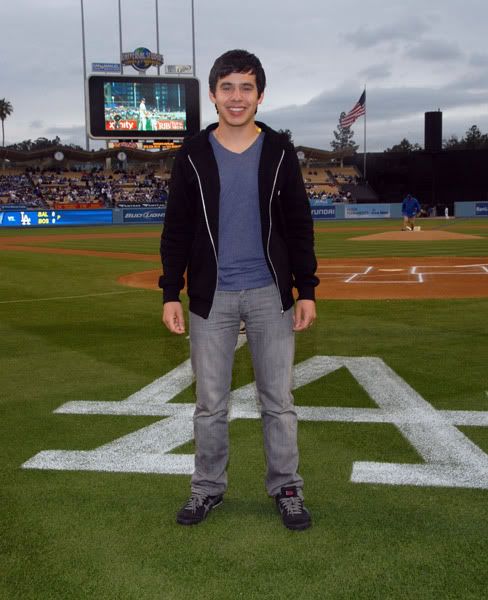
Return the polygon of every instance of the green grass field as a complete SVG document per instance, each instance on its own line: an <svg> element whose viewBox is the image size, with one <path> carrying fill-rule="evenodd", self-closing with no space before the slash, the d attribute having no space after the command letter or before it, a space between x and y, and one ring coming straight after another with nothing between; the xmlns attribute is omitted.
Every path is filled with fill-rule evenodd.
<svg viewBox="0 0 488 600"><path fill-rule="evenodd" d="M162 420L159 416L53 413L68 401L121 401L182 364L189 356L188 339L171 336L160 323L161 299L158 292L123 287L116 282L119 275L157 268L157 261L20 252L13 249L0 250L1 419L0 424L0 599L204 600L251 599L485 599L488 587L488 489L351 482L353 464L365 462L423 465L424 459L395 424L388 422L300 421L299 434L306 500L315 522L306 532L286 531L263 487L264 461L259 420L237 419L231 422L230 486L223 505L195 528L177 526L174 515L189 493L188 475L21 468L23 463L45 450L92 450ZM317 325L297 337L296 364L317 356L378 357L437 411L488 411L488 299L445 300L319 301ZM399 222L324 222L317 225L316 244L318 257L439 256L488 256L488 220L432 221L421 225L480 235L482 239L435 242L354 242L345 226L399 228ZM59 233L157 232L155 227L106 228L12 231L0 230L0 243L12 236L25 236L25 244L158 255L158 238L58 240ZM296 406L375 409L378 405L344 366L296 390ZM488 428L482 424L461 425L457 428L482 456L488 454ZM234 390L254 380L246 345L236 352ZM173 398L172 404L193 402L193 389L190 385ZM192 453L191 441L174 450L175 455ZM453 460L447 451L440 463L450 469ZM30 236L46 235L44 242L29 242Z"/></svg>

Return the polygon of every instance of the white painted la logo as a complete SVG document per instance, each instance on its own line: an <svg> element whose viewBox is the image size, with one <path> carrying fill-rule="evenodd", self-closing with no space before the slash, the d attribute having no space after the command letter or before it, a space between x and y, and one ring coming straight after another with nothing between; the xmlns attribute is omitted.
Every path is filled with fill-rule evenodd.
<svg viewBox="0 0 488 600"><path fill-rule="evenodd" d="M408 464L369 462L354 462L350 481L358 483L473 488L488 489L488 455L458 430L456 426L488 426L488 411L437 411L378 357L350 357L316 356L294 366L294 390L335 371L345 366L380 408L297 407L298 419L305 421L326 421L360 423L393 423L424 460L424 464ZM170 474L192 474L194 462L194 455L171 454L172 451L193 439L193 404L169 403L178 394L192 384L193 376L189 359L169 373L120 402L70 402L57 409L55 413L163 416L165 419L90 451L68 451L52 450L41 452L21 465L27 469L78 470ZM230 419L258 419L255 384L249 384L231 392Z"/></svg>

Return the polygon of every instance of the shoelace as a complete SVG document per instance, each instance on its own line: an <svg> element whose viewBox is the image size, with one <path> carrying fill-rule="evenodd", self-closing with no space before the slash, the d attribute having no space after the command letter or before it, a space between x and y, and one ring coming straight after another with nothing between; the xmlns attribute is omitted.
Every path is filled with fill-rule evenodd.
<svg viewBox="0 0 488 600"><path fill-rule="evenodd" d="M197 512L195 511L204 504L206 496L199 495L195 494L192 494L187 503L185 507L185 509L189 510L193 512Z"/></svg>
<svg viewBox="0 0 488 600"><path fill-rule="evenodd" d="M300 515L303 511L303 503L302 499L298 496L293 496L295 497L281 498L279 501L280 505L286 510L288 515Z"/></svg>

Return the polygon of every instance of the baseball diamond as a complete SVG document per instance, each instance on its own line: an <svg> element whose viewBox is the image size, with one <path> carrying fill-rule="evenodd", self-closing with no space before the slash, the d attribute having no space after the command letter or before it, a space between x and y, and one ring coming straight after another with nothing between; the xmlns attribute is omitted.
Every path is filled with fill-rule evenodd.
<svg viewBox="0 0 488 600"><path fill-rule="evenodd" d="M286 530L262 483L265 470L260 414L246 335L239 335L231 389L229 487L222 504L201 526L180 532L174 518L194 462L193 416L195 392L187 338L170 336L160 324L161 294L157 291L159 226L151 225L0 231L0 323L2 330L2 493L2 530L7 547L7 597L76 598L158 597L162 591L176 600L198 591L202 598L236 598L239 590L259 590L248 597L286 597L290 573L307 598L369 598L377 595L395 598L483 598L486 587L486 496L488 489L488 394L486 327L488 320L488 254L486 218L422 222L422 233L430 229L473 236L422 240L413 232L400 232L401 221L347 221L314 225L320 282L315 327L297 335L293 382L304 489L314 525L302 535ZM197 590L191 565L201 565L215 585ZM411 236L404 239L364 239L383 233ZM228 566L224 589L217 563Z"/></svg>

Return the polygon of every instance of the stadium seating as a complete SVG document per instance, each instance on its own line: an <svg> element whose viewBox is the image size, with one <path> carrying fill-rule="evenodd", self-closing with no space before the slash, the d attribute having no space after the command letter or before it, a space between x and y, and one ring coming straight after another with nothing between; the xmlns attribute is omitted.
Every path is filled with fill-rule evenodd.
<svg viewBox="0 0 488 600"><path fill-rule="evenodd" d="M22 208L51 208L55 209L150 206L160 206L166 203L168 192L169 171L160 166L156 169L141 166L139 170L113 171L94 168L86 171L86 166L71 169L11 168L4 168L0 173L0 206L5 209L9 207ZM338 202L354 200L361 194L359 173L354 166L341 167L322 163L302 166L301 170L307 192L311 199Z"/></svg>
<svg viewBox="0 0 488 600"><path fill-rule="evenodd" d="M11 206L17 208L34 208L38 207L62 209L77 208L94 208L124 206L151 206L165 204L167 197L167 173L163 174L152 171L132 172L116 172L96 170L88 171L64 171L33 169L5 169L0 176L0 205L4 208Z"/></svg>

